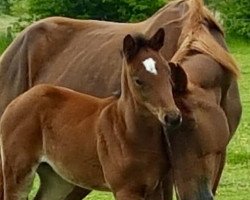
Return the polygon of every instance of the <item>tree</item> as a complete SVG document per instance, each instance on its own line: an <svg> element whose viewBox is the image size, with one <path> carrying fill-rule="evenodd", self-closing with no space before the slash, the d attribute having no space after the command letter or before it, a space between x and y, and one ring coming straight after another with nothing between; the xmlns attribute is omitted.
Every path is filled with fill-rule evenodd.
<svg viewBox="0 0 250 200"><path fill-rule="evenodd" d="M248 0L226 0L222 1L214 0L207 0L209 7L220 12L221 13L221 17L223 21L223 24L225 28L227 33L233 35L237 35L246 37L250 38L250 14L249 10L250 6L250 1Z"/></svg>
<svg viewBox="0 0 250 200"><path fill-rule="evenodd" d="M103 20L117 21L122 22L143 20L154 13L158 9L165 4L165 0L111 0L27 0L29 8L29 14L35 14L41 17L53 16L57 15L78 18L87 18Z"/></svg>
<svg viewBox="0 0 250 200"><path fill-rule="evenodd" d="M0 13L9 14L10 10L10 4L8 0L1 0L0 3Z"/></svg>

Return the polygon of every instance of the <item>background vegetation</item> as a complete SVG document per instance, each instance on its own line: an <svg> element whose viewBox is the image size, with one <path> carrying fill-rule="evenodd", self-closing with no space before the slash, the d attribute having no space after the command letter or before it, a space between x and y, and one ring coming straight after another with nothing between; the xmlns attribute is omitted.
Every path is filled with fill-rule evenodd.
<svg viewBox="0 0 250 200"><path fill-rule="evenodd" d="M1 0L0 5L0 12L16 16L21 17L21 21L31 21L35 19L58 15L63 16L77 18L87 18L103 20L108 20L122 22L133 22L142 20L153 14L154 12L165 4L168 0L94 0ZM205 0L205 2L208 6L219 14L221 19L228 34L233 35L237 35L250 38L250 0Z"/></svg>
<svg viewBox="0 0 250 200"><path fill-rule="evenodd" d="M241 124L237 131L228 148L228 154L227 163L218 192L217 200L250 200L250 39L250 0L204 0L210 8L218 13L228 35L227 42L232 53L236 58L240 66L242 72L242 76L239 81L240 85L240 89L243 107L243 114ZM18 33L31 22L40 18L56 15L78 18L87 18L125 22L129 21L131 22L143 20L154 13L158 9L165 4L166 0L0 0L0 55L9 44L15 36ZM111 194L98 192L94 192L86 199L91 200L109 200L113 199ZM33 197L39 184L37 177L30 197Z"/></svg>
<svg viewBox="0 0 250 200"><path fill-rule="evenodd" d="M215 0L207 0L209 7L220 12L220 16L223 22L223 24L226 30L227 34L234 35L242 36L245 37L250 38L250 1L248 0L219 0L221 1Z"/></svg>
<svg viewBox="0 0 250 200"><path fill-rule="evenodd" d="M123 22L132 21L136 21L144 19L148 16L152 14L164 4L165 0L105 0L2 0L2 9L5 13L10 14L14 14L21 15L25 14L38 16L40 18L57 15L69 17L80 18L87 18L103 20L109 20Z"/></svg>

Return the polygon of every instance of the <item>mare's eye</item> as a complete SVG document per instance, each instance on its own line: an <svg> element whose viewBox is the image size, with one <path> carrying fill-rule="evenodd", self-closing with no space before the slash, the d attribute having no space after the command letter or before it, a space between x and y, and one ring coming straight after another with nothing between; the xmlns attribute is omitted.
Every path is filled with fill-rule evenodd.
<svg viewBox="0 0 250 200"><path fill-rule="evenodd" d="M134 81L137 86L142 86L143 85L143 81L141 81L137 76L136 78L135 76Z"/></svg>

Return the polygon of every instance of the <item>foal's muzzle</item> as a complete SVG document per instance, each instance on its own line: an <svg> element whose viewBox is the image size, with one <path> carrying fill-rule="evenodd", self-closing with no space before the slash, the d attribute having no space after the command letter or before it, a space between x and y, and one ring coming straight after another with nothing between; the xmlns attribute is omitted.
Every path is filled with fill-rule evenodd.
<svg viewBox="0 0 250 200"><path fill-rule="evenodd" d="M181 113L176 111L172 111L172 112L167 113L164 118L165 122L165 124L167 128L168 129L172 130L180 126L182 122L182 118Z"/></svg>

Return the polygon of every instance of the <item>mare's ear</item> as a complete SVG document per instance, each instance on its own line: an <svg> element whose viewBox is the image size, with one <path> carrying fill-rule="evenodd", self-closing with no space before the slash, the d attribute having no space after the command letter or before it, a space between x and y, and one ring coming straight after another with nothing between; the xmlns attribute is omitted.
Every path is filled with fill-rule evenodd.
<svg viewBox="0 0 250 200"><path fill-rule="evenodd" d="M160 28L151 38L149 42L149 46L156 51L159 51L162 47L164 44L165 32L163 28Z"/></svg>
<svg viewBox="0 0 250 200"><path fill-rule="evenodd" d="M177 63L169 62L169 65L171 69L171 74L174 85L174 91L179 93L183 93L187 91L187 86L188 82L187 75L183 68Z"/></svg>
<svg viewBox="0 0 250 200"><path fill-rule="evenodd" d="M126 35L123 41L123 52L127 60L130 60L136 55L137 51L137 46L136 42L133 37L129 34L127 35Z"/></svg>

